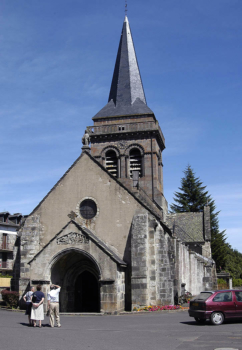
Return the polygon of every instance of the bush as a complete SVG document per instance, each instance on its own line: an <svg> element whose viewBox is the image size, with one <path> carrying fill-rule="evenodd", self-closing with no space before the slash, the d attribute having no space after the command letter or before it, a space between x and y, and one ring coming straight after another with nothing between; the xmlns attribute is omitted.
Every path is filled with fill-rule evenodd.
<svg viewBox="0 0 242 350"><path fill-rule="evenodd" d="M19 299L19 294L18 292L10 291L5 289L1 291L3 301L5 301L8 307L13 308L17 308Z"/></svg>
<svg viewBox="0 0 242 350"><path fill-rule="evenodd" d="M13 276L7 274L5 275L4 276L1 272L0 274L0 278L13 278Z"/></svg>
<svg viewBox="0 0 242 350"><path fill-rule="evenodd" d="M242 285L242 279L233 279L232 281L233 287L241 287Z"/></svg>
<svg viewBox="0 0 242 350"><path fill-rule="evenodd" d="M229 288L228 284L226 282L223 278L219 278L217 281L218 286L218 290L227 289Z"/></svg>

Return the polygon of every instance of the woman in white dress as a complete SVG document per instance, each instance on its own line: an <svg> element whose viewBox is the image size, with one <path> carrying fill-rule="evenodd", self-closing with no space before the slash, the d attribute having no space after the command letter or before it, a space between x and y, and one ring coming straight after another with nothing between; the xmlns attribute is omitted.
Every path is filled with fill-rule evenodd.
<svg viewBox="0 0 242 350"><path fill-rule="evenodd" d="M33 320L33 324L35 328L36 326L36 321L39 321L39 327L42 327L41 322L44 318L43 304L45 296L43 292L41 292L41 285L38 285L36 289L37 289L37 291L33 293L32 298L31 296L32 305L31 316L31 320Z"/></svg>

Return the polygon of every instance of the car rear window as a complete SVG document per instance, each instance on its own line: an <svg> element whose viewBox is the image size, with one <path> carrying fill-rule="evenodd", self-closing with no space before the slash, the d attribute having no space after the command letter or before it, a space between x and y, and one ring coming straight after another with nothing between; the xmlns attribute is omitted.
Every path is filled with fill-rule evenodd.
<svg viewBox="0 0 242 350"><path fill-rule="evenodd" d="M216 295L213 299L214 302L231 302L232 300L232 292L224 292L220 293L216 294Z"/></svg>
<svg viewBox="0 0 242 350"><path fill-rule="evenodd" d="M199 300L207 300L209 297L210 296L214 293L210 292L201 292L199 295L194 298L194 299Z"/></svg>

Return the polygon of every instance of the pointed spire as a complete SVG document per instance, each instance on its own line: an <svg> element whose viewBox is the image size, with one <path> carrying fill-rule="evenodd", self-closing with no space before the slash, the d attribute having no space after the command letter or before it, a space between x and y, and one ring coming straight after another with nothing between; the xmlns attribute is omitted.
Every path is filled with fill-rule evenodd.
<svg viewBox="0 0 242 350"><path fill-rule="evenodd" d="M138 65L135 51L131 33L129 24L127 16L125 16L119 47L114 71L113 78L110 91L109 102L112 98L115 104L133 104L137 97L146 104L146 101L142 83Z"/></svg>
<svg viewBox="0 0 242 350"><path fill-rule="evenodd" d="M127 16L125 16L118 51L111 86L108 103L99 113L97 113L93 119L107 117L122 115L149 114L153 114L146 104L146 100L143 87L139 69L135 51L131 32Z"/></svg>

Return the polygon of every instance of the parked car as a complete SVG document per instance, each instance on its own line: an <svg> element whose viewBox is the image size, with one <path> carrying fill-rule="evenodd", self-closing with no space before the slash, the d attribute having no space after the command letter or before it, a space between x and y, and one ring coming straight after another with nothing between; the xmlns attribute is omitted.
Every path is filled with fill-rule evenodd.
<svg viewBox="0 0 242 350"><path fill-rule="evenodd" d="M198 323L205 323L208 319L214 325L221 325L225 319L242 318L242 290L219 290L217 291L206 291L202 292L197 296L190 300L189 310L188 311L190 317L194 317Z"/></svg>

